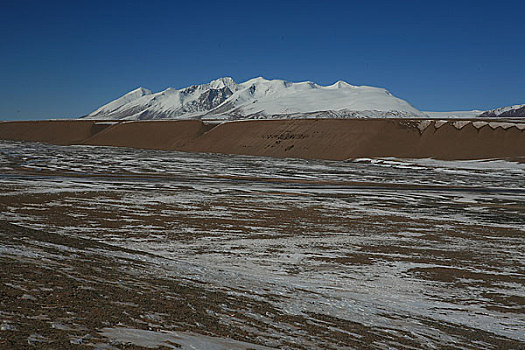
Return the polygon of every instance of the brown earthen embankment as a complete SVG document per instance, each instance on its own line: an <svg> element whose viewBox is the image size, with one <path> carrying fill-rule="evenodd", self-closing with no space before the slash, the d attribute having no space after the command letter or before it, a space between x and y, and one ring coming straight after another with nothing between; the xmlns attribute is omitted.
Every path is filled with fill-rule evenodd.
<svg viewBox="0 0 525 350"><path fill-rule="evenodd" d="M169 150L266 156L340 160L362 157L381 157L459 159L469 159L525 157L525 124L517 122L486 121L482 122L449 120L365 119L293 119L289 120L273 120L225 122L204 122L197 120L173 121L107 121L69 120L0 122L0 139L43 142L62 145L77 144L114 146Z"/></svg>
<svg viewBox="0 0 525 350"><path fill-rule="evenodd" d="M0 139L6 140L25 141L43 142L52 144L63 145L75 144L80 143L101 130L103 126L108 124L101 124L97 127L93 121L83 120L44 120L42 121L29 121L7 122L0 122Z"/></svg>

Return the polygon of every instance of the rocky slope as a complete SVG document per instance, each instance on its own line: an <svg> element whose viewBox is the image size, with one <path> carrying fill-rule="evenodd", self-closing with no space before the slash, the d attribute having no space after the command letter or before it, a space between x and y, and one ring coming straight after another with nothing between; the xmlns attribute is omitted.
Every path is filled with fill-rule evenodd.
<svg viewBox="0 0 525 350"><path fill-rule="evenodd" d="M499 108L487 111L481 114L480 117L508 117L512 118L519 117L525 117L525 104L520 104L522 105L515 105L507 107Z"/></svg>

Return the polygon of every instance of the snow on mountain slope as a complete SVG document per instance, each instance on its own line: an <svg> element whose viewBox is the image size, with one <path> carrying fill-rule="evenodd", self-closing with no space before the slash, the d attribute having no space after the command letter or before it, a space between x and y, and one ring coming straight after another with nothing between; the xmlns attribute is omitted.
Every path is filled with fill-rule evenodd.
<svg viewBox="0 0 525 350"><path fill-rule="evenodd" d="M514 105L512 106L499 108L487 111L481 114L480 117L525 117L525 104L520 104L522 105Z"/></svg>
<svg viewBox="0 0 525 350"><path fill-rule="evenodd" d="M429 117L434 118L445 118L443 119L452 118L459 118L457 119L466 118L464 119L474 118L478 117L481 114L485 112L481 110L472 110L470 111L457 111L443 112L439 112L425 111L424 113L428 115Z"/></svg>
<svg viewBox="0 0 525 350"><path fill-rule="evenodd" d="M249 103L242 105L242 110L248 115L263 112L268 115L315 112L331 110L335 111L344 109L358 111L368 110L389 111L403 111L417 114L421 113L406 102L393 96L386 89L364 86L353 86L345 82L340 81L332 85L324 87L311 82L289 83L274 80L270 81L258 78L240 84L243 89L237 93L244 94L250 94L256 99L258 103Z"/></svg>
<svg viewBox="0 0 525 350"><path fill-rule="evenodd" d="M150 93L134 93L142 88L135 90L120 98L105 105L88 115L86 119L164 119L189 118L201 115L220 104L232 94L231 88L235 84L231 78L222 78L203 85L191 86L180 90L169 88L163 91L156 93L152 93L148 90L142 89Z"/></svg>
<svg viewBox="0 0 525 350"><path fill-rule="evenodd" d="M426 115L413 107L407 102L391 95L386 89L364 86L353 86L341 80L330 86L321 86L311 82L292 83L281 80L267 80L261 77L252 79L240 84L235 83L232 78L227 77L218 79L206 84L192 86L179 90L171 88L156 93L140 88L129 93L120 98L105 105L86 116L87 119L181 119L194 118L216 119L286 118L287 116L314 115L318 117L326 116L335 117L360 117L375 116L426 117Z"/></svg>
<svg viewBox="0 0 525 350"><path fill-rule="evenodd" d="M150 90L140 87L136 89L113 101L101 107L90 114L90 116L104 115L113 111L117 110L122 107L129 104L138 99L145 96L151 95L152 93Z"/></svg>

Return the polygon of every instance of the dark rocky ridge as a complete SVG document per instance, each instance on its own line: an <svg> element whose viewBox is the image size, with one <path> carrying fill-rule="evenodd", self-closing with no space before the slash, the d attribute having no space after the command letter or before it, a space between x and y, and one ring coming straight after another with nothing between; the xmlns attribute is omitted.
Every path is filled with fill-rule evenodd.
<svg viewBox="0 0 525 350"><path fill-rule="evenodd" d="M480 117L513 117L511 118L520 117L525 117L525 105L522 105L522 106L518 108L514 108L504 112L498 113L498 109L487 111L481 114Z"/></svg>

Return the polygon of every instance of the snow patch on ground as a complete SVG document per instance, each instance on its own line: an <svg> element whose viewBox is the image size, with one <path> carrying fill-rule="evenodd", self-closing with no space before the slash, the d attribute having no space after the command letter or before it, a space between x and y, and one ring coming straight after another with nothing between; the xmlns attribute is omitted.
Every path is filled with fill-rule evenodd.
<svg viewBox="0 0 525 350"><path fill-rule="evenodd" d="M149 348L157 348L161 346L172 349L196 349L223 350L259 349L261 350L270 348L244 342L236 341L231 339L205 336L187 332L161 331L152 331L139 329L118 327L119 328L103 328L100 334L108 338L116 345L134 345Z"/></svg>

